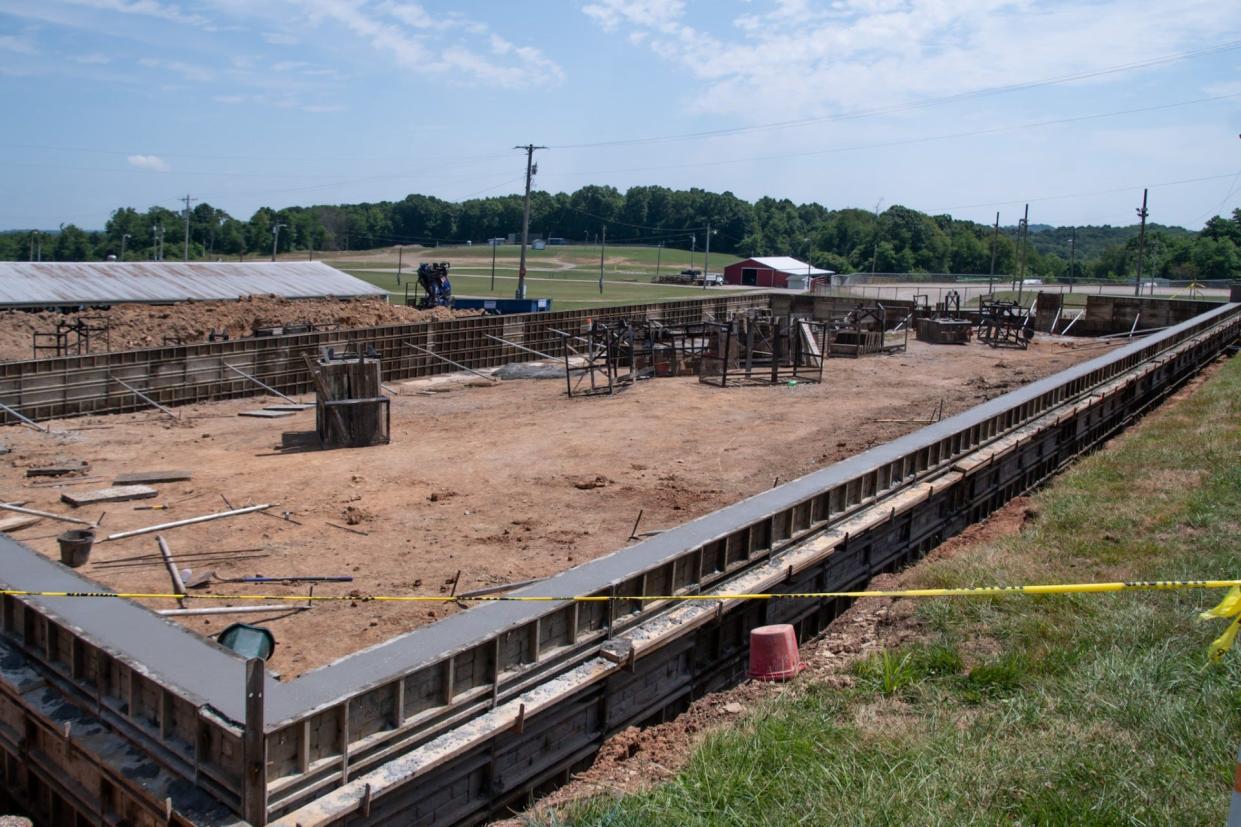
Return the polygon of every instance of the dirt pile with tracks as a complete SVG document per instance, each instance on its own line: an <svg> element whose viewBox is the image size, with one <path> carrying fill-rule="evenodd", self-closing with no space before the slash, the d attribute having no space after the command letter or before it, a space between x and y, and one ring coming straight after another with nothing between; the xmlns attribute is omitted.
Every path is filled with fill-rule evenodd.
<svg viewBox="0 0 1241 827"><path fill-rule="evenodd" d="M206 341L211 331L227 331L230 340L250 336L255 328L308 323L352 328L443 319L464 315L476 315L477 311L456 311L445 308L419 310L372 299L321 299L291 300L268 295L245 297L238 301L194 302L160 306L137 304L120 304L105 310L92 310L79 313L0 311L0 361L13 361L33 358L32 333L53 333L61 323L72 325L81 318L93 326L107 325L107 340L98 337L92 344L91 352L114 351L163 346L166 342L196 343ZM41 352L39 357L52 356L53 352Z"/></svg>

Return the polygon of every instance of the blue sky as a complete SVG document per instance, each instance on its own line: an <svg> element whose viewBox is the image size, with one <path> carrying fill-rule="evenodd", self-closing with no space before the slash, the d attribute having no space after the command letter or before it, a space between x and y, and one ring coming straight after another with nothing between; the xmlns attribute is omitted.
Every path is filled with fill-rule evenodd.
<svg viewBox="0 0 1241 827"><path fill-rule="evenodd" d="M588 183L706 188L752 199L767 195L840 207L900 204L987 222L1014 223L1028 198L1033 223L1131 223L1144 185L1151 188L1151 220L1192 226L1241 202L1241 2L1147 0L716 0L598 0L512 3L375 0L0 0L0 106L7 115L0 139L5 158L0 228L53 227L65 221L96 229L118 205L175 207L185 193L247 219L257 207L399 199L413 191L453 199L519 191L524 161L514 144L541 143L537 188L568 191Z"/></svg>

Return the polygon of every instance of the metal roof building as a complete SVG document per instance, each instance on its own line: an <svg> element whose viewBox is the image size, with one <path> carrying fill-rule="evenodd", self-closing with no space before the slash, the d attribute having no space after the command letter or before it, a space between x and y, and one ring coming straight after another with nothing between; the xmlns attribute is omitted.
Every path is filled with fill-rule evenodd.
<svg viewBox="0 0 1241 827"><path fill-rule="evenodd" d="M0 262L0 307L68 307L130 303L170 303L190 301L235 300L247 295L274 295L290 299L321 298L384 297L387 292L321 262L77 262Z"/></svg>
<svg viewBox="0 0 1241 827"><path fill-rule="evenodd" d="M834 275L833 271L815 268L809 264L787 256L751 258L736 262L724 268L724 283L747 286L805 289L809 289L814 280Z"/></svg>

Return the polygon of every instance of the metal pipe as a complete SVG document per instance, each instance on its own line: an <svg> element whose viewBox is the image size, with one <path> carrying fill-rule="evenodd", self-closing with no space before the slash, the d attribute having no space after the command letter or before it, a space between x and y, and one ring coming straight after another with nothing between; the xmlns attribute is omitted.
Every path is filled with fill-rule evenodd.
<svg viewBox="0 0 1241 827"><path fill-rule="evenodd" d="M94 523L62 515L22 507L5 503L0 503L0 509L35 516L47 518L64 522L82 525L93 526Z"/></svg>
<svg viewBox="0 0 1241 827"><path fill-rule="evenodd" d="M201 523L227 517L256 512L271 508L273 504L262 504L229 511L203 515L191 518L112 534L105 538L105 541L118 540L183 526Z"/></svg>
<svg viewBox="0 0 1241 827"><path fill-rule="evenodd" d="M137 389L113 375L109 371L107 374L109 379L111 379L130 391L140 398L163 412L173 418L179 418L179 416L168 408L155 401Z"/></svg>
<svg viewBox="0 0 1241 827"><path fill-rule="evenodd" d="M246 613L299 612L306 611L308 607L304 606L294 606L283 604L271 604L259 606L229 607L212 607L204 608L159 610L157 614L167 617L184 616L235 614Z"/></svg>
<svg viewBox="0 0 1241 827"><path fill-rule="evenodd" d="M486 379L493 382L498 381L494 377L487 375L435 353L429 349L423 348L406 340L402 340L403 344L418 351L425 353L446 363Z"/></svg>
<svg viewBox="0 0 1241 827"><path fill-rule="evenodd" d="M1063 330L1060 335L1068 335L1069 330L1073 327L1073 325L1085 315L1085 308L1077 314Z"/></svg>
<svg viewBox="0 0 1241 827"><path fill-rule="evenodd" d="M538 356L545 359L555 359L557 358L549 355L498 337L487 334L484 334L485 337L502 343L518 349Z"/></svg>
<svg viewBox="0 0 1241 827"><path fill-rule="evenodd" d="M170 576L174 589L177 594L186 594L186 588L173 559L169 548L166 542L162 536L157 536L157 542L161 556L165 566ZM178 598L177 602L181 608L185 608L184 602L184 598Z"/></svg>
<svg viewBox="0 0 1241 827"><path fill-rule="evenodd" d="M270 392L275 395L293 404L302 404L291 398L271 387L254 377L227 363L222 361L222 365Z"/></svg>
<svg viewBox="0 0 1241 827"><path fill-rule="evenodd" d="M0 403L0 408L15 417L23 423L40 431L50 433L49 429L39 425L16 410L4 403Z"/></svg>

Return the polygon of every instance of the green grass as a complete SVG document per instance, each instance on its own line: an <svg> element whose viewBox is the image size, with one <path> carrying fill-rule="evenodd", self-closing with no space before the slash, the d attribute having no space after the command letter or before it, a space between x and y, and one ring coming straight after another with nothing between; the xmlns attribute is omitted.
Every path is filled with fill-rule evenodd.
<svg viewBox="0 0 1241 827"><path fill-rule="evenodd" d="M699 298L705 295L733 294L746 291L738 289L712 288L708 290L652 284L648 281L623 280L605 277L604 293L600 294L596 272L593 279L589 273L571 271L551 277L543 273L528 273L527 296L531 298L552 298L553 310L632 303L648 303ZM471 270L453 269L451 276L454 293L459 296L513 298L517 283L516 270L497 270L496 289L492 291L490 273L478 274ZM350 274L390 291L393 301L403 301L404 284L410 280L408 275L403 276L401 286L396 285L395 272L373 272L366 270L347 270Z"/></svg>
<svg viewBox="0 0 1241 827"><path fill-rule="evenodd" d="M1222 593L1185 591L1081 596L926 600L914 606L923 630L920 642L855 663L850 688L838 689L803 681L741 721L708 737L677 777L649 791L619 798L599 798L553 814L545 823L620 826L652 825L830 824L835 825L1216 825L1224 822L1241 728L1241 650L1210 666L1205 661L1206 646L1227 624L1196 620ZM996 583L1237 577L1241 503L1241 360L1234 360L1189 397L1150 416L1139 428L1079 464L1033 498L1039 517L1018 536L968 548L950 559L926 563L913 573L913 585L953 587Z"/></svg>

